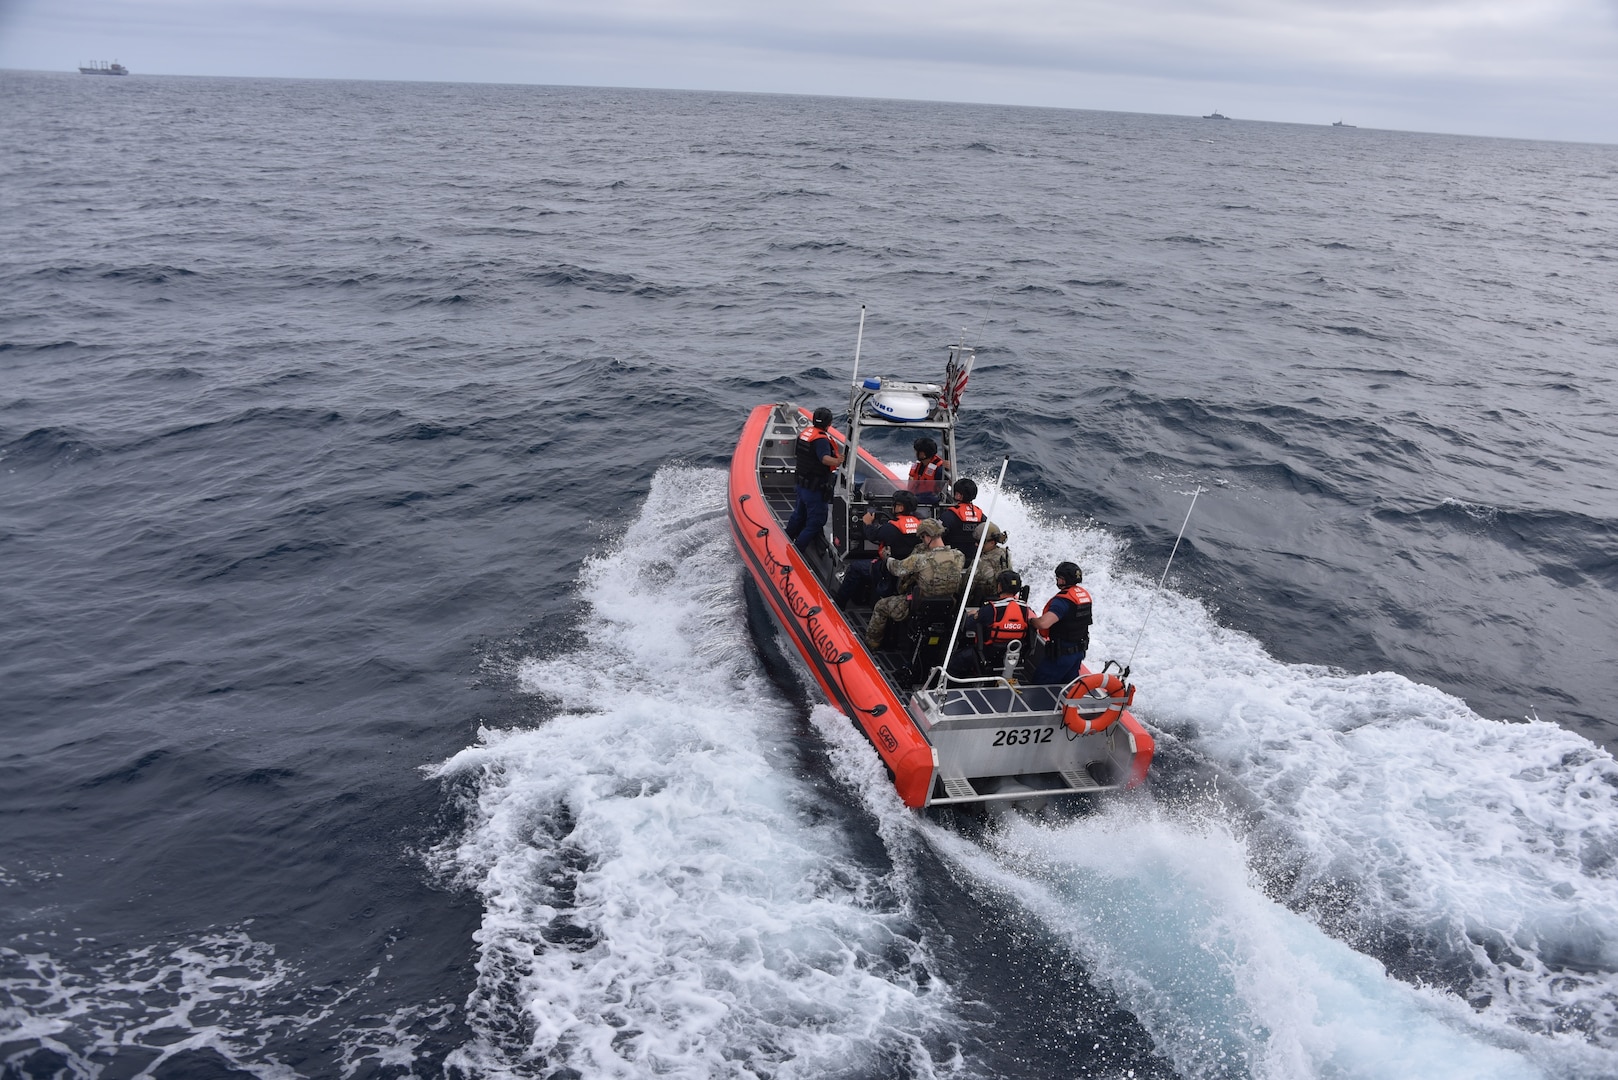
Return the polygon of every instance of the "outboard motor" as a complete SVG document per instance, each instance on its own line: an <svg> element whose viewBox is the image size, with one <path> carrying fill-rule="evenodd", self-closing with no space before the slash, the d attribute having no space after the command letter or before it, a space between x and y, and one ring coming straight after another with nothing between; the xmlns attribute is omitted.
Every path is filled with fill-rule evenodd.
<svg viewBox="0 0 1618 1080"><path fill-rule="evenodd" d="M1007 645L1001 672L1001 677L1009 682L1020 660L1023 644L1021 640L1014 640Z"/></svg>

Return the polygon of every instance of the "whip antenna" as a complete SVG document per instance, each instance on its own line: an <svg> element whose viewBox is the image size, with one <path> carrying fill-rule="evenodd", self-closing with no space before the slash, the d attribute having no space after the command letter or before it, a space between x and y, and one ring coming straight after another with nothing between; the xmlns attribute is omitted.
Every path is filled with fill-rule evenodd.
<svg viewBox="0 0 1618 1080"><path fill-rule="evenodd" d="M863 329L866 313L866 307L862 302L854 359L853 384L858 387L858 373L863 336Z"/></svg>
<svg viewBox="0 0 1618 1080"><path fill-rule="evenodd" d="M992 301L984 310L980 317L979 327L974 341L981 341L983 332L989 312L992 308ZM963 336L965 332L965 328L963 328Z"/></svg>
<svg viewBox="0 0 1618 1080"><path fill-rule="evenodd" d="M851 437L857 434L854 430L855 415L860 385L858 374L863 336L863 328L866 316L866 307L862 302L854 359L852 381L850 385L848 415ZM855 467L850 460L849 465L850 484L854 482ZM845 448L849 450L858 450L857 436L852 446Z"/></svg>
<svg viewBox="0 0 1618 1080"><path fill-rule="evenodd" d="M1199 484L1193 494L1190 505L1165 567L1164 571L1137 636L1128 661L1125 666L1126 670L1132 666L1135 655L1158 598L1160 596L1177 550L1187 526L1197 498L1203 489Z"/></svg>

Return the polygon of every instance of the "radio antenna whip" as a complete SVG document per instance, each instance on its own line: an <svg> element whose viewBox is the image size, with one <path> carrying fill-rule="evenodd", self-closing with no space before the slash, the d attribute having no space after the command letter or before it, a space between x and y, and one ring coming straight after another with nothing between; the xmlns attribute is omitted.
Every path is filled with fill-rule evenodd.
<svg viewBox="0 0 1618 1080"><path fill-rule="evenodd" d="M858 373L863 336L863 326L866 314L866 306L862 303L854 360L853 383L856 387L859 381Z"/></svg>
<svg viewBox="0 0 1618 1080"><path fill-rule="evenodd" d="M858 374L863 336L863 330L866 314L866 307L862 302L854 359L854 369L849 391L848 420L850 425L850 436L854 435L854 421L860 387ZM854 475L854 465L849 461L849 473L851 480ZM857 439L854 445L845 447L845 451L857 450Z"/></svg>
<svg viewBox="0 0 1618 1080"><path fill-rule="evenodd" d="M1135 655L1156 603L1162 591L1174 558L1187 526L1197 498L1203 489L1199 484L1194 492L1184 521L1172 549L1161 578L1136 639L1125 668L1132 667Z"/></svg>
<svg viewBox="0 0 1618 1080"><path fill-rule="evenodd" d="M976 337L972 340L979 343L982 339L982 335L988 316L992 307L992 301L986 306L980 316L979 326Z"/></svg>

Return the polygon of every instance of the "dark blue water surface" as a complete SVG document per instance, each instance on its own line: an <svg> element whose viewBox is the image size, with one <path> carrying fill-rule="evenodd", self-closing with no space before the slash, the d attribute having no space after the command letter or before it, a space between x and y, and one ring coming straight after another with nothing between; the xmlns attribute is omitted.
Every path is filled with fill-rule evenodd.
<svg viewBox="0 0 1618 1080"><path fill-rule="evenodd" d="M1618 485L1618 148L1058 110L701 93L0 73L0 1061L7 1076L1600 1076L1618 1073ZM1142 716L1163 738L1149 789L1081 815L941 823L898 809L864 748L784 665L748 600L723 522L724 470L746 409L763 400L842 403L865 303L864 371L933 379L960 335L979 345L960 464L982 478L1013 458L997 511L1032 581L1076 556L1098 596L1097 652L1130 653L1193 490L1204 489L1135 661Z"/></svg>

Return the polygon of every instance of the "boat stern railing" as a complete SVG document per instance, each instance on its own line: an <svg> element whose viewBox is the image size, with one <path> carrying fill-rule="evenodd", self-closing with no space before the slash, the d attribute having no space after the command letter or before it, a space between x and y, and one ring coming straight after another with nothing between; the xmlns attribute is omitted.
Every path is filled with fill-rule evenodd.
<svg viewBox="0 0 1618 1080"><path fill-rule="evenodd" d="M1062 685L1017 685L1000 677L936 678L913 692L909 710L933 747L937 766L928 805L1026 799L1044 796L1082 794L1126 786L1133 736L1118 737L1122 724L1088 735L1077 735L1063 723Z"/></svg>
<svg viewBox="0 0 1618 1080"><path fill-rule="evenodd" d="M968 721L1008 723L1041 721L1060 723L1062 687L1057 685L1015 685L1000 676L969 679L950 678L946 685L924 687L913 692L918 708L930 726L960 726Z"/></svg>

